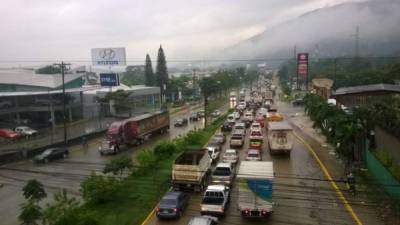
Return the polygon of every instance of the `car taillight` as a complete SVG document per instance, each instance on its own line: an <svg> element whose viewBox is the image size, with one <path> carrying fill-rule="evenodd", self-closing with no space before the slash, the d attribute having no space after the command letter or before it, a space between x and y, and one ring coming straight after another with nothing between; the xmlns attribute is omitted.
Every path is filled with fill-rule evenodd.
<svg viewBox="0 0 400 225"><path fill-rule="evenodd" d="M179 210L176 208L174 208L173 211L175 213Z"/></svg>
<svg viewBox="0 0 400 225"><path fill-rule="evenodd" d="M156 209L156 212L159 212L160 210L158 206Z"/></svg>

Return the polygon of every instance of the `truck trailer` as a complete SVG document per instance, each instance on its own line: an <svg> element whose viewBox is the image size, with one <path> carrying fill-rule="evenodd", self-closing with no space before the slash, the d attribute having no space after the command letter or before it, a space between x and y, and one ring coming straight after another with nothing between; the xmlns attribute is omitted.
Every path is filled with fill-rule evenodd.
<svg viewBox="0 0 400 225"><path fill-rule="evenodd" d="M106 154L115 154L119 152L126 145L142 144L144 140L154 134L167 132L170 127L169 111L158 111L153 113L148 113L120 121L113 122L108 129L104 138L101 142L99 147L99 151L101 155Z"/></svg>
<svg viewBox="0 0 400 225"><path fill-rule="evenodd" d="M267 161L242 161L240 165L236 179L237 179L238 189L238 209L243 217L258 217L256 218L268 217L273 211L273 204L272 200L274 172L273 171L273 162Z"/></svg>

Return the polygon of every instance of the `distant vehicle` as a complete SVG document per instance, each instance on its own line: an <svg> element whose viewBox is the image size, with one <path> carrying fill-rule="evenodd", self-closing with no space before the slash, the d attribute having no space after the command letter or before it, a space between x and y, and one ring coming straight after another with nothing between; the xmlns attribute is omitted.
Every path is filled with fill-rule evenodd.
<svg viewBox="0 0 400 225"><path fill-rule="evenodd" d="M263 138L264 138L261 130L253 130L250 132L250 136L249 139L254 140L263 140Z"/></svg>
<svg viewBox="0 0 400 225"><path fill-rule="evenodd" d="M293 100L292 103L293 106L300 106L304 105L304 100L301 98L300 98Z"/></svg>
<svg viewBox="0 0 400 225"><path fill-rule="evenodd" d="M3 108L1 109L6 108L10 108L12 106L12 102L8 100L4 100L0 101L0 108Z"/></svg>
<svg viewBox="0 0 400 225"><path fill-rule="evenodd" d="M240 148L243 147L244 143L244 136L245 136L243 132L244 131L237 130L236 132L235 130L231 137L230 142L230 146L231 148L240 147Z"/></svg>
<svg viewBox="0 0 400 225"><path fill-rule="evenodd" d="M198 112L192 112L189 118L190 121L196 121L200 120L200 116Z"/></svg>
<svg viewBox="0 0 400 225"><path fill-rule="evenodd" d="M237 150L233 149L226 149L224 154L223 155L222 160L223 158L223 162L228 162L233 164L237 164L238 160L238 155Z"/></svg>
<svg viewBox="0 0 400 225"><path fill-rule="evenodd" d="M240 130L244 132L242 133L246 133L246 127L245 123L241 122L237 122L234 127L234 130Z"/></svg>
<svg viewBox="0 0 400 225"><path fill-rule="evenodd" d="M203 196L200 206L201 209L200 214L203 215L218 215L222 216L225 215L229 201L230 195L229 188L223 185L212 185L208 186Z"/></svg>
<svg viewBox="0 0 400 225"><path fill-rule="evenodd" d="M223 133L218 133L214 135L213 139L217 140L218 141L222 144L224 144L226 141L226 135Z"/></svg>
<svg viewBox="0 0 400 225"><path fill-rule="evenodd" d="M261 154L260 150L256 149L249 149L247 152L246 161L259 161L263 160L261 158Z"/></svg>
<svg viewBox="0 0 400 225"><path fill-rule="evenodd" d="M26 136L28 137L33 136L38 134L38 131L26 126L19 126L14 129L15 131L16 132L22 136Z"/></svg>
<svg viewBox="0 0 400 225"><path fill-rule="evenodd" d="M272 194L273 196L273 182L274 178L273 163L265 161L261 162L253 162L243 161L240 165L238 172L237 178L238 188L237 194L238 208L241 213L242 217L268 217L272 213L273 209Z"/></svg>
<svg viewBox="0 0 400 225"><path fill-rule="evenodd" d="M246 113L245 111L244 118L244 119L249 121L252 122L253 122L254 117L253 119L253 113L249 111L247 111Z"/></svg>
<svg viewBox="0 0 400 225"><path fill-rule="evenodd" d="M189 195L183 192L177 191L173 191L171 192L167 192L162 198L157 208L156 209L156 215L159 219L166 218L180 218L187 207L189 202Z"/></svg>
<svg viewBox="0 0 400 225"><path fill-rule="evenodd" d="M186 126L188 124L188 120L185 118L181 118L183 119L179 119L175 120L174 125L175 127L179 127Z"/></svg>
<svg viewBox="0 0 400 225"><path fill-rule="evenodd" d="M187 151L180 154L175 160L172 169L172 186L176 189L184 189L186 188L193 189L198 192L202 191L205 187L207 183L208 178L210 174L211 166L211 161L207 150L198 150L196 151Z"/></svg>
<svg viewBox="0 0 400 225"><path fill-rule="evenodd" d="M205 114L204 110L201 110L197 112L200 118L202 118L206 115Z"/></svg>
<svg viewBox="0 0 400 225"><path fill-rule="evenodd" d="M192 217L189 221L187 225L217 225L218 223L218 219L215 217L209 216L203 215L205 216L198 216Z"/></svg>
<svg viewBox="0 0 400 225"><path fill-rule="evenodd" d="M239 110L242 110L246 109L246 103L242 101L240 102L239 103L236 108Z"/></svg>
<svg viewBox="0 0 400 225"><path fill-rule="evenodd" d="M219 117L221 114L222 113L218 110L214 110L216 111L212 112L211 116L214 117Z"/></svg>
<svg viewBox="0 0 400 225"><path fill-rule="evenodd" d="M227 121L232 124L234 124L236 119L235 118L234 114L232 113L233 114L229 114L227 117Z"/></svg>
<svg viewBox="0 0 400 225"><path fill-rule="evenodd" d="M265 125L265 118L267 118L261 115L260 115L256 117L255 121L261 125L261 127L264 127Z"/></svg>
<svg viewBox="0 0 400 225"><path fill-rule="evenodd" d="M211 182L214 184L223 184L227 186L231 186L232 183L235 175L233 166L232 165L230 162L223 162L217 164L213 172L212 171Z"/></svg>
<svg viewBox="0 0 400 225"><path fill-rule="evenodd" d="M154 134L168 132L170 124L169 113L168 111L159 111L152 113L148 113L120 121L113 122L107 131L105 137L101 142L99 147L99 151L101 155L106 154L115 154L119 152L124 146L134 144L139 144L143 143L145 139Z"/></svg>
<svg viewBox="0 0 400 225"><path fill-rule="evenodd" d="M232 124L227 121L225 122L221 125L221 131L223 132L227 132L232 131Z"/></svg>
<svg viewBox="0 0 400 225"><path fill-rule="evenodd" d="M235 120L239 120L241 116L239 112L236 111L234 112L233 113Z"/></svg>
<svg viewBox="0 0 400 225"><path fill-rule="evenodd" d="M267 114L267 118L268 122L272 122L281 121L283 120L283 116L279 113L278 113L277 109L269 109Z"/></svg>
<svg viewBox="0 0 400 225"><path fill-rule="evenodd" d="M3 138L9 140L14 141L20 138L21 135L17 133L10 129L4 128L0 128L0 138Z"/></svg>
<svg viewBox="0 0 400 225"><path fill-rule="evenodd" d="M262 127L260 123L256 122L255 122L251 124L250 128L250 132L255 131L261 131L262 129Z"/></svg>
<svg viewBox="0 0 400 225"><path fill-rule="evenodd" d="M50 148L46 150L40 154L35 156L34 158L34 162L37 163L45 163L58 159L65 158L69 155L69 151L68 148L64 147L59 147L57 148Z"/></svg>
<svg viewBox="0 0 400 225"><path fill-rule="evenodd" d="M290 154L291 151L293 146L292 139L292 128L286 121L283 121L279 122L274 122L269 124L268 131L268 141L269 147L271 154L281 153Z"/></svg>
<svg viewBox="0 0 400 225"><path fill-rule="evenodd" d="M264 108L260 108L257 115L260 116L264 117L264 119L265 119L267 115L268 109Z"/></svg>

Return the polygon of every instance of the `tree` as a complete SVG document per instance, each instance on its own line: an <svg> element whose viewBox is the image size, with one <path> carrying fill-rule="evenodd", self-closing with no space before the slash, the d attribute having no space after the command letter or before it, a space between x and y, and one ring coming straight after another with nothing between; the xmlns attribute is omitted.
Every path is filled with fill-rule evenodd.
<svg viewBox="0 0 400 225"><path fill-rule="evenodd" d="M23 202L20 206L21 208L21 212L18 218L22 223L20 224L25 225L36 225L39 223L35 222L40 219L42 216L41 208L40 207L35 200L31 199L29 199L28 202L24 203Z"/></svg>
<svg viewBox="0 0 400 225"><path fill-rule="evenodd" d="M121 113L128 112L130 117L132 113L132 109L134 109L134 103L133 105L132 100L130 97L131 93L127 92L123 90L118 90L115 92L108 92L104 99L101 99L102 102L108 102L111 100L115 101L114 102L114 107L117 112L117 113Z"/></svg>
<svg viewBox="0 0 400 225"><path fill-rule="evenodd" d="M120 186L120 182L113 177L109 177L100 175L95 175L97 174L93 173L81 183L81 191L83 199L89 204L101 204L112 201L115 197Z"/></svg>
<svg viewBox="0 0 400 225"><path fill-rule="evenodd" d="M155 86L156 84L154 75L153 70L152 63L149 54L146 55L145 66L145 72L144 70L145 76L145 85L148 86Z"/></svg>
<svg viewBox="0 0 400 225"><path fill-rule="evenodd" d="M165 103L165 98L168 80L168 74L165 56L162 46L160 44L160 47L158 51L157 63L156 70L156 77L157 85L160 87L162 103Z"/></svg>
<svg viewBox="0 0 400 225"><path fill-rule="evenodd" d="M103 170L103 173L108 174L106 173L111 173L115 175L119 175L120 179L122 179L122 176L125 170L128 170L132 168L133 166L132 159L127 155L122 155L109 161L105 166Z"/></svg>
<svg viewBox="0 0 400 225"><path fill-rule="evenodd" d="M40 68L36 70L35 69L35 73L40 74L57 74L61 73L61 68L57 66L47 65L49 66L45 66Z"/></svg>
<svg viewBox="0 0 400 225"><path fill-rule="evenodd" d="M219 89L219 85L217 81L214 77L206 77L201 80L200 79L200 84L201 90L203 94L204 98L204 107L205 117L204 115L205 121L205 126L207 126L207 118L209 113L208 110L208 97L217 93Z"/></svg>
<svg viewBox="0 0 400 225"><path fill-rule="evenodd" d="M25 199L30 200L39 201L47 196L47 195L44 189L43 184L34 179L30 180L29 180L25 186L23 188L23 194L25 198Z"/></svg>

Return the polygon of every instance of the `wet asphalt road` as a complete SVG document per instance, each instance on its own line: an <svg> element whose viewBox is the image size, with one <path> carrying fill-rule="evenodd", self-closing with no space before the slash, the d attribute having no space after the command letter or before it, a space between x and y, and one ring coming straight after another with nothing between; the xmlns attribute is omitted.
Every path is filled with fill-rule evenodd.
<svg viewBox="0 0 400 225"><path fill-rule="evenodd" d="M106 162L116 156L111 155L107 156L100 156L97 150L101 138L98 138L89 140L89 148L85 152L81 145L70 146L70 155L64 160L53 161L47 164L36 165L30 160L25 160L7 164L0 167L0 184L4 185L0 190L0 211L1 225L14 225L19 224L17 218L19 211L19 205L24 201L21 189L25 185L27 180L32 179L36 179L44 184L49 197L44 200L43 204L51 200L52 194L64 188L71 194L79 198L79 194L80 182L93 171L97 172L101 172ZM149 148L159 141L173 138L190 130L203 127L203 121L189 122L188 126L174 128L173 123L176 118L189 117L192 110L188 109L171 115L171 128L169 133L152 137L144 145L133 147L119 154L129 154L134 156L142 149ZM220 110L225 112L228 106ZM192 111L197 111L201 109L196 109Z"/></svg>
<svg viewBox="0 0 400 225"><path fill-rule="evenodd" d="M354 222L339 199L314 159L303 144L293 137L294 146L290 156L271 156L267 148L267 142L265 134L264 140L262 160L268 161L273 160L275 175L273 201L275 202L274 213L267 219L244 219L241 217L237 207L237 189L235 183L231 193L231 200L226 217L220 219L220 224L242 225L263 224L272 224L276 225L291 224L298 225L319 224L334 225L354 224ZM200 208L201 194L191 193L191 199L189 205L182 218L175 220L159 220L156 216L152 216L147 224L152 225L161 225L165 224L186 225L191 217L200 215ZM277 104L278 109L290 115L302 112L302 108L296 108L286 105ZM245 157L246 151L249 144L248 141L249 132L247 132L246 142L243 148L239 150L241 161ZM230 148L227 142L222 149ZM227 139L229 142L229 135Z"/></svg>

